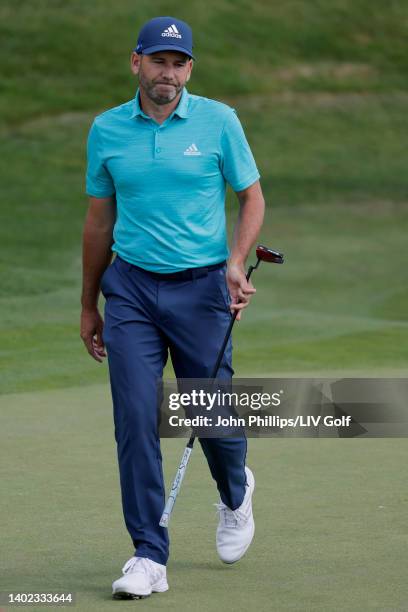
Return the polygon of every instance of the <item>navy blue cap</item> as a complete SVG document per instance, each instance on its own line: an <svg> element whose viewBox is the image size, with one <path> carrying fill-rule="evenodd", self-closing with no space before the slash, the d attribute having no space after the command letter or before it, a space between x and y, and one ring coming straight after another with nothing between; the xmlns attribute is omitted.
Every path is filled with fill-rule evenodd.
<svg viewBox="0 0 408 612"><path fill-rule="evenodd" d="M148 55L160 51L178 51L186 54L192 58L195 59L192 53L193 44L192 35L192 30L188 24L178 19L169 16L167 17L157 17L147 22L140 31L137 42L137 47L133 50L140 54Z"/></svg>

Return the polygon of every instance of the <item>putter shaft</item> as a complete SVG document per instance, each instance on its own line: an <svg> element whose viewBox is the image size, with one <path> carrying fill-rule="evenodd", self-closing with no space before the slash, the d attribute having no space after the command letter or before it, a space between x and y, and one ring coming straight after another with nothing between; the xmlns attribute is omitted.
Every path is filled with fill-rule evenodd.
<svg viewBox="0 0 408 612"><path fill-rule="evenodd" d="M172 485L171 491L160 520L159 525L167 528L169 523L170 517L185 474L186 469L194 446L195 436L192 434L184 451L183 456ZM250 265L245 279L248 281L252 273L258 266L261 261L265 261L282 264L284 261L282 254L262 245L258 245L256 249L257 259L255 266ZM235 310L232 316L221 347L217 359L210 377L209 378L215 379L217 375L232 328L238 314L238 310Z"/></svg>

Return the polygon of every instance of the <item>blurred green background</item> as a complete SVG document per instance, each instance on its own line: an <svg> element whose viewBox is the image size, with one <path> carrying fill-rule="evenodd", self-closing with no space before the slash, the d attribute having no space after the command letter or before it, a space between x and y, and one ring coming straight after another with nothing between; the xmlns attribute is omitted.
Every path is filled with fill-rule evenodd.
<svg viewBox="0 0 408 612"><path fill-rule="evenodd" d="M253 280L259 291L234 334L236 375L272 375L276 373L344 371L381 373L406 371L408 354L407 230L408 226L406 151L408 84L407 40L408 4L402 1L356 0L257 2L225 0L187 3L114 0L12 2L3 0L0 7L1 75L0 83L1 151L1 322L1 389L3 393L90 384L107 380L106 368L93 362L82 347L78 331L80 282L81 231L88 200L84 196L85 143L90 124L96 113L134 97L137 84L129 69L129 57L142 22L159 14L174 14L191 23L195 36L196 63L189 91L227 102L237 109L258 164L268 209L260 241L286 253L286 265L261 268ZM229 194L227 207L231 227L238 211L234 194Z"/></svg>
<svg viewBox="0 0 408 612"><path fill-rule="evenodd" d="M137 84L129 69L129 56L143 21L158 15L175 15L193 25L197 61L188 90L224 101L237 109L261 172L268 213L259 240L286 253L285 266L262 266L253 278L258 292L234 332L234 368L240 376L306 375L407 375L408 351L408 174L407 170L408 96L408 3L403 0L263 0L191 0L187 3L138 0L2 0L0 7L0 241L0 297L1 439L4 529L0 573L4 589L75 590L81 611L112 609L109 586L132 551L122 522L106 363L99 366L87 354L79 337L82 227L87 206L84 186L86 137L95 114L133 98ZM215 515L210 515L216 492L201 452L195 451L171 524L172 552L169 568L170 591L140 604L153 610L301 610L305 612L406 611L407 511L405 440L250 440L248 460L258 479L254 502L257 530L254 543L244 560L232 568L221 565L214 550ZM181 440L163 440L165 483L172 479L185 443ZM238 211L235 195L229 192L227 207L230 230Z"/></svg>

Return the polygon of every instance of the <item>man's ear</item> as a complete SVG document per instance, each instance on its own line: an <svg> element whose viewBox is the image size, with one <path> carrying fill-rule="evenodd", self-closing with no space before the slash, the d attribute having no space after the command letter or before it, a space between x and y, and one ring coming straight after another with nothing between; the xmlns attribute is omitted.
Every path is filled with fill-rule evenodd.
<svg viewBox="0 0 408 612"><path fill-rule="evenodd" d="M186 79L186 83L187 82L190 80L191 74L193 67L193 61L191 60L189 60L190 66L190 70L188 75Z"/></svg>
<svg viewBox="0 0 408 612"><path fill-rule="evenodd" d="M132 73L136 75L137 74L139 73L142 57L143 56L136 53L137 52L132 52L130 60L130 65Z"/></svg>

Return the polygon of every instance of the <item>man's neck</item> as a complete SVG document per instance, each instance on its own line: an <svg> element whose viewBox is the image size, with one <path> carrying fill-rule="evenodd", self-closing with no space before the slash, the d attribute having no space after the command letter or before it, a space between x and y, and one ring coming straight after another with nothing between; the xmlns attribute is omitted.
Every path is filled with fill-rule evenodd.
<svg viewBox="0 0 408 612"><path fill-rule="evenodd" d="M162 124L171 114L177 106L182 94L182 90L174 100L167 104L159 105L155 103L146 95L144 91L140 87L139 91L140 97L140 105L144 113L155 120L157 123Z"/></svg>

